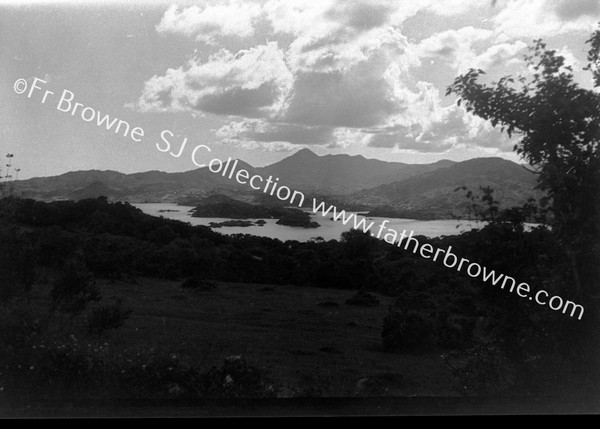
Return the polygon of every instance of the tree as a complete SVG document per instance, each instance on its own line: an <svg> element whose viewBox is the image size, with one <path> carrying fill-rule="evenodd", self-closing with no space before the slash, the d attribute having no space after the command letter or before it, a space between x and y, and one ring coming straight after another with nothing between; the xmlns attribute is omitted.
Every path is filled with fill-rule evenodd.
<svg viewBox="0 0 600 429"><path fill-rule="evenodd" d="M538 187L547 194L551 216L551 228L568 261L569 281L564 283L572 285L567 292L584 304L586 309L585 322L587 340L596 337L600 319L600 158L598 150L600 139L600 92L582 87L575 81L572 68L565 63L565 59L541 40L536 40L525 59L530 75L506 76L493 83L483 83L485 71L472 69L457 77L447 91L447 95L457 94L459 106L463 102L467 111L489 121L510 136L517 135L520 139L513 149L525 159L538 175ZM588 64L584 69L591 72L595 88L600 87L600 30L596 30L589 40Z"/></svg>
<svg viewBox="0 0 600 429"><path fill-rule="evenodd" d="M60 311L74 315L80 314L86 308L89 303L100 301L101 297L100 292L96 286L91 272L87 269L82 255L78 252L66 261L64 267L53 284L50 294L54 304L54 308Z"/></svg>

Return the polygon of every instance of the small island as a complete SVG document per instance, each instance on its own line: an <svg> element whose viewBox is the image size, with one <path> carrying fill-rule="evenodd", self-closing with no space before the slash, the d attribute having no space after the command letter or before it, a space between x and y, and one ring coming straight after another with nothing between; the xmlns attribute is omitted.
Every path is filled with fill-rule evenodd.
<svg viewBox="0 0 600 429"><path fill-rule="evenodd" d="M209 225L211 228L232 227L249 227L253 225L254 224L250 221L240 220L227 220L229 221L219 222L210 222Z"/></svg>
<svg viewBox="0 0 600 429"><path fill-rule="evenodd" d="M278 219L276 224L294 227L309 228L317 228L321 226L316 222L312 221L309 214L299 209L277 206L269 206L257 204L251 204L231 198L225 195L215 194L200 200L195 208L191 210L191 217L220 218L228 218L233 220L221 222L210 222L210 228L231 227L235 227L264 226L267 222L261 218ZM247 219L259 219L254 222Z"/></svg>
<svg viewBox="0 0 600 429"><path fill-rule="evenodd" d="M317 228L321 226L317 222L311 221L310 215L300 210L294 209L289 209L287 214L283 216L276 222L277 224L295 227L310 228Z"/></svg>

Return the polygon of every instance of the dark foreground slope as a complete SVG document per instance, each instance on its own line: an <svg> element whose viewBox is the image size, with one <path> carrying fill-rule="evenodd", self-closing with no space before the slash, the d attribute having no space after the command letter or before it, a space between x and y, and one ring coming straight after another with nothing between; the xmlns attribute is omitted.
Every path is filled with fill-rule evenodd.
<svg viewBox="0 0 600 429"><path fill-rule="evenodd" d="M557 392L583 391L586 386L574 374L569 355L559 353L578 330L566 317L406 251L356 231L344 233L340 241L287 242L252 236L223 236L206 228L148 216L130 205L99 199L50 203L13 199L0 200L0 377L0 404L33 408L74 402L85 408L97 403L121 404L188 403L213 398L259 398L421 395L537 395ZM546 229L525 232L517 222L499 222L477 231L440 239L417 238L436 247L452 246L453 252L494 269L548 288L564 283L562 255ZM552 289L566 298L568 290ZM366 292L374 296L361 302Z"/></svg>

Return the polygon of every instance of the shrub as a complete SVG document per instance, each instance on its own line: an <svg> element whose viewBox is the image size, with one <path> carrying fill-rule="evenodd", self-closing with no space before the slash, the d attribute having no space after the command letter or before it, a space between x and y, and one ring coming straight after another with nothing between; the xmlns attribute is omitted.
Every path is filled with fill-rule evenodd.
<svg viewBox="0 0 600 429"><path fill-rule="evenodd" d="M50 293L55 308L62 312L74 314L80 314L90 302L96 301L100 301L100 293L96 286L91 274L88 270L83 260L79 255L75 255L67 260L63 269L54 283Z"/></svg>
<svg viewBox="0 0 600 429"><path fill-rule="evenodd" d="M376 306L380 304L379 300L373 295L368 293L364 291L358 291L354 296L346 300L345 303L349 305L369 307Z"/></svg>
<svg viewBox="0 0 600 429"><path fill-rule="evenodd" d="M469 344L472 340L475 327L475 319L471 317L466 317L452 314L452 315L445 313L440 318L437 335L437 344L442 347L455 348L460 348Z"/></svg>
<svg viewBox="0 0 600 429"><path fill-rule="evenodd" d="M87 318L87 330L90 335L100 335L109 330L120 328L130 316L132 309L122 309L121 300L117 298L113 298L109 303L99 305L91 310Z"/></svg>
<svg viewBox="0 0 600 429"><path fill-rule="evenodd" d="M464 395L496 395L505 393L515 385L515 368L496 345L489 343L479 343L460 355L456 352L444 356L444 360L449 367L455 379L454 386L455 390Z"/></svg>
<svg viewBox="0 0 600 429"><path fill-rule="evenodd" d="M0 220L0 301L6 302L16 297L26 295L31 289L34 280L35 272L34 268L35 256L31 243L24 234L20 233L16 227L5 225Z"/></svg>
<svg viewBox="0 0 600 429"><path fill-rule="evenodd" d="M422 351L429 348L433 344L434 325L433 320L426 314L421 312L410 310L406 310L396 311L392 309L388 315L384 318L382 333L383 346L386 351L407 351L411 352Z"/></svg>
<svg viewBox="0 0 600 429"><path fill-rule="evenodd" d="M190 289L202 291L211 291L215 289L217 285L214 281L208 279L204 279L196 276L186 279L180 286L185 289Z"/></svg>
<svg viewBox="0 0 600 429"><path fill-rule="evenodd" d="M27 302L22 299L20 300L14 300L7 304L0 305L0 352L21 347L28 342L31 337L39 330L39 323L34 317Z"/></svg>
<svg viewBox="0 0 600 429"><path fill-rule="evenodd" d="M267 397L274 396L274 390L260 370L246 361L242 356L232 356L225 359L223 365L219 368L213 367L203 378L203 386L202 390L205 395L209 397L248 398Z"/></svg>
<svg viewBox="0 0 600 429"><path fill-rule="evenodd" d="M184 399L198 398L201 394L201 388L203 373L197 368L190 365L179 356L172 354L166 355L162 353L158 353L153 349L145 349L134 355L124 354L122 359L112 364L111 367L116 376L117 389L122 396L133 399L162 399L170 397Z"/></svg>

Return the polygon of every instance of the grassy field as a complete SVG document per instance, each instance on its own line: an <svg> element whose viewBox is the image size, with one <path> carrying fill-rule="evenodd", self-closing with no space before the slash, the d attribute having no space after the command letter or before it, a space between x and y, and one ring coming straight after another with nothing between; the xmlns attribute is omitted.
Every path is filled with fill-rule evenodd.
<svg viewBox="0 0 600 429"><path fill-rule="evenodd" d="M263 369L276 386L279 397L318 396L342 397L359 396L454 396L449 373L440 356L441 352L416 355L387 354L381 350L381 326L391 298L378 296L381 303L378 307L358 307L343 303L354 292L318 288L230 283L219 283L214 291L183 290L178 282L139 279L136 283L103 281L98 283L103 295L121 297L125 305L133 309L132 316L115 335L115 342L131 349L149 346L190 359L199 367L219 366L227 356L239 355Z"/></svg>

